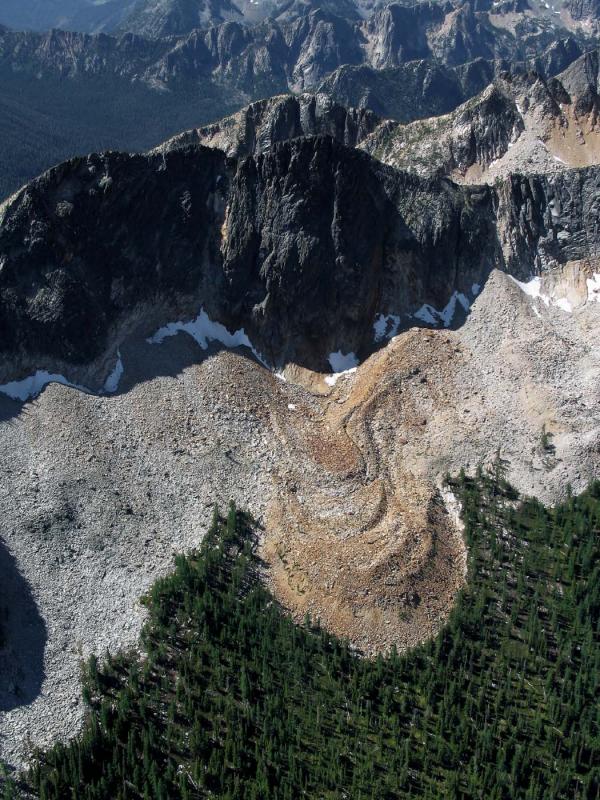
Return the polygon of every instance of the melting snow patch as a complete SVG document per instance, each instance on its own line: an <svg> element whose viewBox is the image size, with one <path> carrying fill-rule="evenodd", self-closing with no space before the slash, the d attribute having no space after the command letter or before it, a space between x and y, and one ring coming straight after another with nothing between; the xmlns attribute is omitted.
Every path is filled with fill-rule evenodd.
<svg viewBox="0 0 600 800"><path fill-rule="evenodd" d="M538 276L532 278L526 282L522 282L511 276L509 277L518 285L524 293L533 298L539 298L543 300L546 305L549 305L550 299L546 296L541 294L541 278Z"/></svg>
<svg viewBox="0 0 600 800"><path fill-rule="evenodd" d="M432 325L439 325L441 322L445 327L449 327L453 320L457 309L457 303L460 304L465 312L468 312L470 308L470 303L467 297L462 293L455 291L446 306L440 312L429 304L425 304L412 316ZM473 287L478 286L474 283Z"/></svg>
<svg viewBox="0 0 600 800"><path fill-rule="evenodd" d="M104 385L104 391L108 393L113 393L117 391L120 381L124 371L124 367L120 352L121 351L117 351L117 361L115 367L112 372L107 378Z"/></svg>
<svg viewBox="0 0 600 800"><path fill-rule="evenodd" d="M89 391L85 387L75 384L67 380L64 376L57 374L51 374L46 371L37 371L35 374L19 381L10 382L0 386L0 391L15 400L26 401L35 398L49 383L59 383L85 392Z"/></svg>
<svg viewBox="0 0 600 800"><path fill-rule="evenodd" d="M328 359L334 374L325 377L325 382L331 386L335 385L340 376L354 373L359 363L354 353L343 354L340 350L329 355Z"/></svg>
<svg viewBox="0 0 600 800"><path fill-rule="evenodd" d="M445 327L449 327L456 313L457 303L461 305L464 311L468 312L470 308L470 303L464 294L455 291L446 306L440 314Z"/></svg>
<svg viewBox="0 0 600 800"><path fill-rule="evenodd" d="M380 313L376 319L373 326L375 335L375 342L379 342L385 339L391 339L397 335L400 322L400 316L391 314L385 315Z"/></svg>
<svg viewBox="0 0 600 800"><path fill-rule="evenodd" d="M439 321L437 317L438 315L438 311L428 304L424 304L419 310L415 312L413 316L427 323L434 325L438 324Z"/></svg>
<svg viewBox="0 0 600 800"><path fill-rule="evenodd" d="M572 305L567 298L561 298L557 300L552 303L564 311L569 313L573 311Z"/></svg>
<svg viewBox="0 0 600 800"><path fill-rule="evenodd" d="M481 288L480 284L474 283L471 287L471 292L474 297L476 297L479 293L481 289Z"/></svg>
<svg viewBox="0 0 600 800"><path fill-rule="evenodd" d="M202 349L208 349L208 341L216 341L229 348L242 347L247 347L264 366L268 367L266 362L253 346L243 328L231 333L220 323L212 321L202 308L196 319L188 322L179 322L170 323L160 329L146 341L151 344L161 344L165 339L184 331L198 343Z"/></svg>
<svg viewBox="0 0 600 800"><path fill-rule="evenodd" d="M523 283L512 276L509 276L527 295L535 299L539 299L548 307L552 305L559 308L563 311L570 313L573 310L571 302L565 297L557 299L553 296L542 294L541 289L541 279L538 275Z"/></svg>
<svg viewBox="0 0 600 800"><path fill-rule="evenodd" d="M600 302L600 273L594 273L593 277L586 280L588 297L588 302Z"/></svg>

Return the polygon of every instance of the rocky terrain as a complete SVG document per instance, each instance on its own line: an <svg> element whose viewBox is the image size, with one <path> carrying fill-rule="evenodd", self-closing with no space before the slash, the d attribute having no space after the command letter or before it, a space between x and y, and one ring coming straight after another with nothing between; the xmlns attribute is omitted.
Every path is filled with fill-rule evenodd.
<svg viewBox="0 0 600 800"><path fill-rule="evenodd" d="M522 174L551 173L577 167L597 164L600 158L597 91L598 53L593 51L580 58L563 73L547 81L535 72L517 76L506 73L496 78L485 91L448 114L403 125L390 121L378 127L359 145L381 161L422 175L447 176L460 183L493 183L498 179L517 172Z"/></svg>
<svg viewBox="0 0 600 800"><path fill-rule="evenodd" d="M364 108L347 108L336 103L326 94L285 95L277 96L251 104L233 115L214 124L181 133L159 146L155 152L166 153L193 145L202 145L221 150L231 157L240 158L269 152L277 143L304 136L329 136L348 147L355 147L380 127L382 120L375 114Z"/></svg>
<svg viewBox="0 0 600 800"><path fill-rule="evenodd" d="M596 210L600 170L562 171L553 176L509 177L494 187L460 187L443 179L431 181L392 168L329 137L316 136L275 143L267 153L234 160L219 150L195 145L144 156L109 154L73 160L48 172L0 209L0 328L0 383L25 380L38 369L62 374L72 382L98 391L112 372L118 349L132 328L142 325L148 331L174 319L192 319L202 306L212 320L247 336L266 363L278 368L290 362L325 372L331 352L355 353L361 361L373 350L372 329L378 314L399 316L401 329L417 320L458 325L473 299L473 285L482 286L495 267L521 278L588 259L598 248Z"/></svg>
<svg viewBox="0 0 600 800"><path fill-rule="evenodd" d="M499 446L519 490L553 501L571 484L577 490L597 474L599 365L595 334L599 305L597 206L599 171L594 167L539 176L509 176L493 187L463 187L398 171L325 135L279 140L316 127L342 139L357 139L382 123L365 112L343 112L322 97L272 100L191 137L223 146L237 158L183 138L146 157L112 154L72 160L39 178L0 209L1 314L4 465L2 556L6 642L1 654L2 757L20 764L31 742L42 745L75 732L83 712L77 700L80 657L134 644L143 620L138 597L170 565L173 552L190 548L201 539L212 504L233 498L261 519L266 581L297 620L308 612L367 654L410 645L436 632L465 576L465 554L452 498L439 494L443 474L491 461ZM219 341L237 352L217 351Z"/></svg>
<svg viewBox="0 0 600 800"><path fill-rule="evenodd" d="M449 112L485 88L498 72L509 69L518 73L533 66L545 78L555 75L596 44L587 27L556 27L555 16L543 6L507 28L508 15L496 9L430 2L410 6L397 3L373 8L370 3L298 1L281 5L264 3L208 3L203 0L155 0L134 5L137 22L107 33L91 34L54 29L47 32L17 31L0 26L0 197L6 197L44 169L79 153L114 149L139 152L187 128L203 126L237 110L247 103L282 93L325 92L342 105L360 107L403 122ZM110 3L85 7L86 13L106 11L113 19L115 11Z"/></svg>
<svg viewBox="0 0 600 800"><path fill-rule="evenodd" d="M252 359L249 351L202 351L185 332L154 345L134 337L120 351L126 368L116 397L98 397L53 383L22 410L6 401L0 433L4 480L0 493L3 520L2 574L6 595L8 646L3 652L1 740L2 756L17 764L29 746L72 735L81 717L78 680L80 657L135 643L143 617L137 598L157 576L169 569L173 553L193 547L201 538L215 501L224 504L232 497L263 522L262 553L268 565L267 578L276 594L299 620L307 611L367 652L415 643L438 629L464 576L464 550L454 516L446 513L436 485L445 473L492 460L498 446L511 463L510 475L520 489L551 502L563 494L569 481L577 491L597 472L599 421L596 283L573 268L560 286L543 286L537 299L503 273L494 272L478 296L464 325L456 331L415 328L399 335L356 370L327 383L323 375L289 365L283 381ZM573 311L542 298L568 291Z"/></svg>
<svg viewBox="0 0 600 800"><path fill-rule="evenodd" d="M75 734L82 719L79 679L82 657L136 645L144 616L138 599L171 565L174 552L191 550L202 538L215 502L224 507L231 498L258 518L265 581L294 620L310 614L366 655L414 646L440 630L467 575L458 503L443 487L443 475L505 459L516 489L551 503L597 476L600 421L598 326L600 312L598 111L598 51L580 55L593 28L591 10L536 8L524 3L350 5L344 13L295 2L255 25L241 19L191 33L168 26L204 25L214 14L237 14L232 5L157 1L137 6L140 22L164 38L0 31L0 73L25 86L79 87L89 103L89 86L124 85L196 114L193 98L228 95L232 115L213 123L202 116L147 153L107 152L71 158L41 175L0 205L0 458L2 470L0 552L0 758L20 766L32 748ZM52 120L28 105L28 116L52 130ZM19 105L4 101L19 132Z"/></svg>

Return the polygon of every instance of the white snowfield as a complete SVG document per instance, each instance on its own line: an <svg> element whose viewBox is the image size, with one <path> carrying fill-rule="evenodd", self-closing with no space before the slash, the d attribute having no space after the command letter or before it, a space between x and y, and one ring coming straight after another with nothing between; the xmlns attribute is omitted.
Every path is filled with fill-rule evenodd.
<svg viewBox="0 0 600 800"><path fill-rule="evenodd" d="M375 337L375 343L379 342L385 339L392 339L397 335L401 319L400 315L386 314L380 313L377 317L373 326Z"/></svg>
<svg viewBox="0 0 600 800"><path fill-rule="evenodd" d="M600 302L600 273L594 273L592 278L586 280L587 289L588 295L588 302Z"/></svg>
<svg viewBox="0 0 600 800"><path fill-rule="evenodd" d="M465 313L470 311L471 302L464 293L455 291L444 308L439 310L429 304L423 304L416 312L406 317L417 319L429 325L449 327L453 322L458 306L461 306ZM401 319L399 315L379 313L373 325L375 343L392 339L398 334ZM479 293L481 288L479 284L472 284L471 293L474 299Z"/></svg>
<svg viewBox="0 0 600 800"><path fill-rule="evenodd" d="M180 332L184 332L191 336L199 345L203 349L207 349L210 341L216 341L229 348L244 347L249 348L258 360L269 369L270 367L260 353L255 349L243 328L231 333L220 323L212 321L203 308L196 319L186 322L179 321L168 324L160 329L146 341L151 344L159 344L167 338L175 335Z"/></svg>
<svg viewBox="0 0 600 800"><path fill-rule="evenodd" d="M243 328L231 334L222 324L212 321L202 308L199 315L195 320L187 322L172 322L161 328L146 341L152 344L161 343L165 339L181 332L189 334L203 349L207 349L209 341L217 341L229 348L248 347L259 361L267 368L271 368L253 346ZM35 374L18 381L13 381L0 386L0 391L15 400L24 402L36 398L49 383L59 383L89 394L94 393L88 388L70 381L64 375L38 370ZM118 389L125 367L120 352L117 350L117 360L114 368L104 383L102 394L114 394Z"/></svg>
<svg viewBox="0 0 600 800"><path fill-rule="evenodd" d="M124 365L121 356L120 351L117 351L117 361L114 370L107 378L104 385L104 391L107 393L115 393L118 389L120 381L124 372Z"/></svg>
<svg viewBox="0 0 600 800"><path fill-rule="evenodd" d="M38 396L45 387L52 383L58 383L78 390L88 394L94 394L89 388L68 380L65 376L55 373L50 373L44 370L38 370L35 374L20 380L9 382L0 386L0 391L12 399L23 402L33 399ZM118 390L119 384L124 371L124 367L122 359L118 351L116 365L104 384L102 393L113 394Z"/></svg>

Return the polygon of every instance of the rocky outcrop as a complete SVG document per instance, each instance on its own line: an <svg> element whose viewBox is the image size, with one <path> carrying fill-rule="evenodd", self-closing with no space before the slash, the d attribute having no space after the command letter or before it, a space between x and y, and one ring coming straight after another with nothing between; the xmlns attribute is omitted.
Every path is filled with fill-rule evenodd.
<svg viewBox="0 0 600 800"><path fill-rule="evenodd" d="M151 40L130 33L119 37L80 34L54 30L44 34L14 32L0 28L0 68L40 77L50 75L72 78L84 76L124 78L156 87L181 88L214 79L231 87L268 94L287 89L297 91L314 90L336 69L349 65L365 65L375 70L393 69L416 59L431 59L448 66L460 66L479 58L502 59L514 65L536 56L542 57L549 43L555 48L556 38L536 49L535 41L523 43L509 33L493 29L466 5L455 11L451 6L427 2L410 7L391 5L362 22L355 22L319 9L288 22L268 20L249 28L236 21L228 21L209 30L195 30L181 37L168 36Z"/></svg>
<svg viewBox="0 0 600 800"><path fill-rule="evenodd" d="M577 21L584 20L598 20L600 17L600 3L596 0L570 0L567 4L567 8L570 13L572 18Z"/></svg>
<svg viewBox="0 0 600 800"><path fill-rule="evenodd" d="M367 156L321 137L277 144L269 154L227 163L222 153L199 147L143 157L112 154L76 160L54 169L19 194L3 213L0 236L2 344L8 377L16 363L42 367L57 362L81 369L102 356L133 323L147 319L140 310L152 306L152 325L168 321L175 314L191 316L203 304L210 315L232 329L245 328L257 348L272 364L292 359L326 369L327 354L338 349L361 351L371 342L373 318L383 303L407 308L424 299L442 303L454 289L481 279L488 265L485 242L493 244L490 192L466 192L447 184L431 185L381 166Z"/></svg>
<svg viewBox="0 0 600 800"><path fill-rule="evenodd" d="M448 176L462 183L490 183L514 173L533 175L600 163L600 132L597 125L600 103L597 91L597 54L593 52L579 59L563 74L547 80L534 71L521 74L503 73L481 94L461 105L449 114L419 120L405 125L389 121L379 127L358 145L385 163L426 176Z"/></svg>
<svg viewBox="0 0 600 800"><path fill-rule="evenodd" d="M494 68L490 62L480 59L457 68L447 67L428 60L413 61L394 68L378 70L368 66L344 66L333 72L321 85L319 91L329 94L338 102L343 105L370 109L382 117L405 122L449 112L485 88L493 78Z"/></svg>
<svg viewBox="0 0 600 800"><path fill-rule="evenodd" d="M524 278L533 272L540 273L563 266L569 262L586 261L595 264L600 254L600 167L565 171L552 176L511 176L499 188L499 230L506 258L506 267L511 273Z"/></svg>
<svg viewBox="0 0 600 800"><path fill-rule="evenodd" d="M365 109L348 109L333 102L329 96L322 94L303 94L298 96L279 96L251 104L236 114L212 125L185 132L169 140L158 148L156 152L167 152L194 144L200 144L222 150L229 156L237 158L269 152L276 143L303 136L328 135L348 147L355 147L381 125L380 117Z"/></svg>
<svg viewBox="0 0 600 800"><path fill-rule="evenodd" d="M214 278L208 271L210 265L219 263L219 230L223 220L227 180L226 158L220 151L202 149L193 153L174 153L165 158L111 154L72 160L54 169L29 185L1 214L1 249L0 329L3 340L3 357L43 365L52 361L82 365L92 363L110 343L109 336L142 309L157 305L171 306L173 312L184 311L189 297L188 314L195 310L203 280Z"/></svg>
<svg viewBox="0 0 600 800"><path fill-rule="evenodd" d="M506 153L513 139L517 138L524 129L523 121L514 99L504 91L501 83L497 82L486 89L481 95L459 107L454 113L405 125L390 122L381 126L361 144L365 150L386 163L425 175L465 175L474 164L484 168Z"/></svg>

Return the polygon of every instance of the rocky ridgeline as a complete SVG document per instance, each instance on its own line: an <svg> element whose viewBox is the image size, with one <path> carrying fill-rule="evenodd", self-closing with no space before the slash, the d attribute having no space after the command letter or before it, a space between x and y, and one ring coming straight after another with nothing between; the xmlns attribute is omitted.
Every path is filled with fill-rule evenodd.
<svg viewBox="0 0 600 800"><path fill-rule="evenodd" d="M0 341L3 382L27 376L37 369L59 370L71 380L96 389L104 383L119 345L135 327L149 334L172 319L192 319L203 306L210 317L233 331L244 328L257 351L274 367L291 361L319 370L328 370L328 354L339 350L363 358L373 349L373 325L379 314L410 315L426 303L437 310L446 307L457 291L468 298L496 267L519 277L595 256L599 235L596 224L600 169L592 168L549 176L509 177L495 186L458 186L444 179L425 179L385 166L366 154L319 135L271 144L269 152L236 160L215 149L194 146L146 155L107 154L72 160L46 173L19 193L0 213Z"/></svg>
<svg viewBox="0 0 600 800"><path fill-rule="evenodd" d="M0 27L0 69L36 76L123 78L155 88L196 89L208 80L254 95L271 95L283 91L314 91L338 69L363 66L373 71L396 69L412 61L430 60L433 75L438 64L450 70L481 58L506 69L538 59L537 68L557 72L581 55L586 40L565 30L560 37L551 29L519 31L517 35L491 25L486 12L475 12L469 3L457 9L450 4L427 2L409 6L392 4L372 14L367 20L354 21L318 8L292 19L269 19L252 27L230 20L207 30L196 29L181 35L151 39L134 33L93 35L53 30L47 33L17 32ZM364 91L368 86L367 74L357 76Z"/></svg>
<svg viewBox="0 0 600 800"><path fill-rule="evenodd" d="M320 93L315 95L303 94L298 96L282 95L253 103L237 113L214 124L182 133L162 144L156 151L164 153L198 144L221 149L229 156L239 158L269 152L276 143L304 136L328 135L348 147L355 147L381 126L381 118L365 108L347 108L334 102L328 95Z"/></svg>

